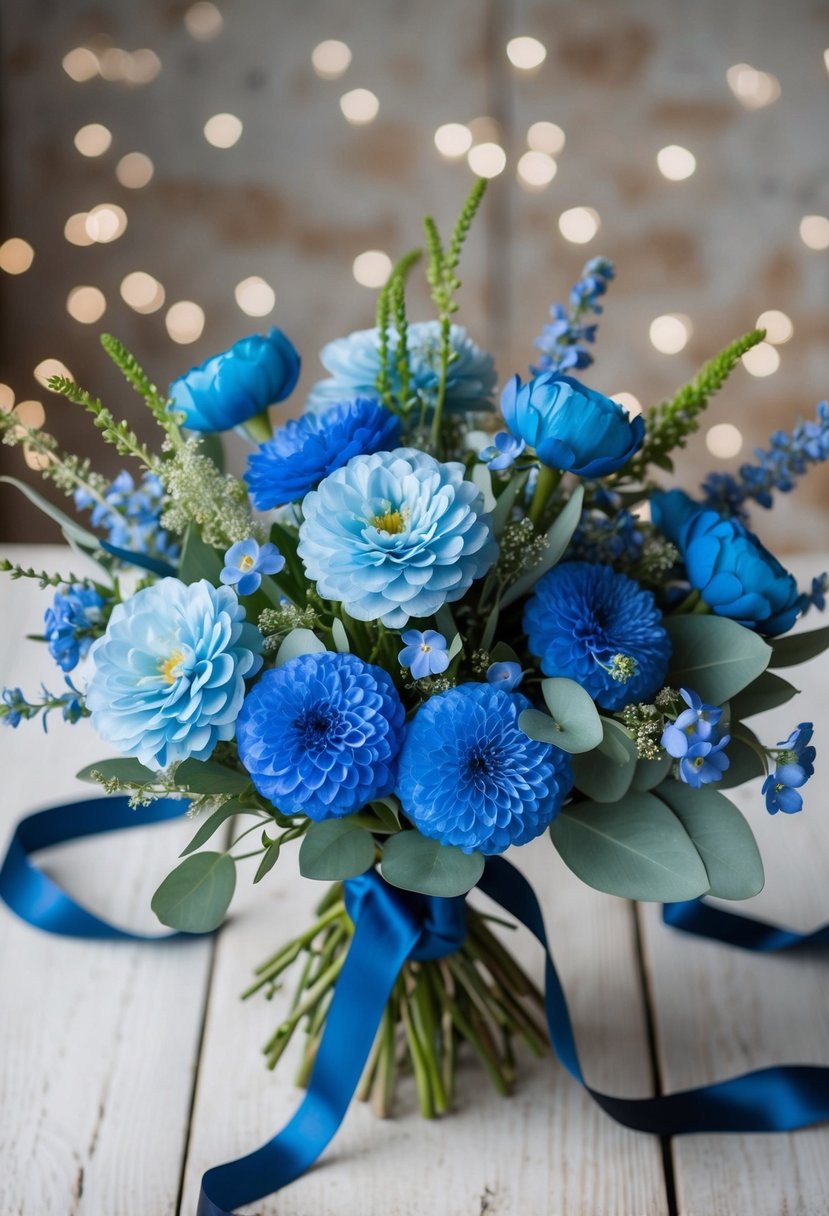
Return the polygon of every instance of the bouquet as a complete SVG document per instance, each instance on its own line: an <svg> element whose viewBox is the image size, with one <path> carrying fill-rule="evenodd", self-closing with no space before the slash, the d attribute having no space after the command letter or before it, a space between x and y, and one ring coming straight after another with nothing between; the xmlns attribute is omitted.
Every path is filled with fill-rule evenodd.
<svg viewBox="0 0 829 1216"><path fill-rule="evenodd" d="M764 331L755 330L727 346L672 398L636 417L579 378L589 365L613 265L594 258L542 331L528 380L508 379L495 408L495 364L454 321L461 250L485 189L476 182L447 240L427 217L425 249L403 256L378 295L376 328L330 342L320 356L330 375L313 388L303 414L273 427L268 408L289 399L299 376L300 356L281 330L246 338L159 391L119 341L104 335L103 346L152 413L163 437L156 452L74 381L56 376L49 388L89 411L103 438L135 464L111 481L12 414L0 415L5 441L34 453L44 478L74 501L75 519L19 482L19 489L58 522L71 549L98 564L95 576L43 573L4 562L6 572L56 587L41 636L65 678L66 689L30 700L20 689L4 689L0 717L9 726L57 711L70 723L87 717L114 756L78 774L139 809L164 798L195 822L193 839L152 900L161 923L190 934L214 930L229 909L241 860L256 858L253 882L278 881L270 871L294 847L304 877L326 883L316 920L262 963L245 996L294 983L294 1004L263 1050L273 1068L295 1032L306 1036L300 1083L311 1075L365 899L416 924L371 1033L358 1090L383 1115L391 1109L397 1071L412 1069L424 1116L451 1109L457 1052L471 1050L502 1093L515 1082L515 1041L545 1050L543 1000L488 916L465 901L503 853L542 834L584 883L625 898L682 903L706 894L741 901L762 889L763 867L749 824L722 791L760 776L766 812L799 813L815 757L811 724L794 720L785 741L761 741L745 722L797 692L778 671L829 646L829 629L786 636L804 612L824 606L825 574L805 592L748 527L749 508L765 508L829 451L829 405L732 474L711 475L696 497L662 484L712 396ZM409 322L406 281L423 257L437 319ZM235 427L253 444L242 481L224 470L221 433Z"/></svg>

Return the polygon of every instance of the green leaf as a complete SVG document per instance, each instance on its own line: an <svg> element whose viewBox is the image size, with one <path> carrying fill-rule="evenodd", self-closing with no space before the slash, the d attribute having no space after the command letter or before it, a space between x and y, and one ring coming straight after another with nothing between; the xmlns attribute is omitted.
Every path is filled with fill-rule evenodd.
<svg viewBox="0 0 829 1216"><path fill-rule="evenodd" d="M477 463L472 467L470 479L483 496L483 511L492 512L496 505L497 501L492 489L492 477L489 469L485 464Z"/></svg>
<svg viewBox="0 0 829 1216"><path fill-rule="evenodd" d="M758 634L726 618L712 615L680 615L666 618L664 622L672 644L672 656L666 681L673 687L693 690L705 701L718 706L736 696L765 670L771 656L771 648Z"/></svg>
<svg viewBox="0 0 829 1216"><path fill-rule="evenodd" d="M490 659L491 663L500 662L513 662L521 665L518 655L510 646L500 640L493 648L490 653Z"/></svg>
<svg viewBox="0 0 829 1216"><path fill-rule="evenodd" d="M229 800L208 816L200 825L194 836L179 856L184 857L198 850L226 821L242 811L238 799L233 798Z"/></svg>
<svg viewBox="0 0 829 1216"><path fill-rule="evenodd" d="M193 933L206 933L216 929L222 922L232 899L236 881L235 863L229 854L208 852L195 854L186 858L164 879L153 896L151 906L161 923L178 930Z"/></svg>
<svg viewBox="0 0 829 1216"><path fill-rule="evenodd" d="M448 649L448 657L451 662L463 649L463 640L460 634L456 633Z"/></svg>
<svg viewBox="0 0 829 1216"><path fill-rule="evenodd" d="M415 830L408 830L391 837L385 845L381 867L382 877L394 886L428 895L449 897L463 895L477 883L484 869L484 857L479 853L468 854L453 846L446 846L425 837Z"/></svg>
<svg viewBox="0 0 829 1216"><path fill-rule="evenodd" d="M595 801L605 803L616 802L628 792L636 769L637 754L635 745L623 727L606 717L602 722L604 736L600 745L588 753L576 754L572 760L576 788Z"/></svg>
<svg viewBox="0 0 829 1216"><path fill-rule="evenodd" d="M767 670L732 699L730 703L731 714L736 719L742 719L785 704L798 694L799 690L786 680L772 672Z"/></svg>
<svg viewBox="0 0 829 1216"><path fill-rule="evenodd" d="M790 635L775 639L771 643L772 655L768 665L775 668L800 664L813 658L829 648L829 625L819 629Z"/></svg>
<svg viewBox="0 0 829 1216"><path fill-rule="evenodd" d="M275 659L275 667L280 667L296 657L311 654L324 652L326 648L324 644L309 628L296 628L287 634L280 646Z"/></svg>
<svg viewBox="0 0 829 1216"><path fill-rule="evenodd" d="M86 766L76 774L77 779L88 782L96 782L91 773L98 772L107 780L117 780L128 784L139 785L152 784L159 780L159 774L142 765L137 759L130 757L105 759Z"/></svg>
<svg viewBox="0 0 829 1216"><path fill-rule="evenodd" d="M726 750L730 763L719 783L720 788L734 788L748 781L766 774L766 766L762 745L753 732L742 723L732 723L730 727L731 739Z"/></svg>
<svg viewBox="0 0 829 1216"><path fill-rule="evenodd" d="M496 538L500 536L509 520L512 509L519 494L525 486L528 476L528 472L522 472L513 475L498 497L497 502L491 514L494 534Z"/></svg>
<svg viewBox="0 0 829 1216"><path fill-rule="evenodd" d="M253 880L254 885L258 883L272 869L279 857L281 847L280 840L275 840L267 848L260 862Z"/></svg>
<svg viewBox="0 0 829 1216"><path fill-rule="evenodd" d="M338 653L350 653L350 646L348 636L342 621L338 618L334 618L332 625L332 636L335 648Z"/></svg>
<svg viewBox="0 0 829 1216"><path fill-rule="evenodd" d="M314 879L334 881L354 877L370 869L374 861L375 845L372 835L349 816L310 824L303 838L299 853L299 868L303 877Z"/></svg>
<svg viewBox="0 0 829 1216"><path fill-rule="evenodd" d="M16 488L40 510L58 524L66 538L77 543L85 550L100 550L101 540L92 533L85 529L58 507L50 502L31 486L11 476L0 476L0 483L6 483Z"/></svg>
<svg viewBox="0 0 829 1216"><path fill-rule="evenodd" d="M637 791L648 791L659 785L667 776L671 768L673 761L671 756L664 754L654 760L639 759L636 768L630 788Z"/></svg>
<svg viewBox="0 0 829 1216"><path fill-rule="evenodd" d="M709 894L725 899L742 900L757 894L764 885L763 865L756 842L747 822L730 800L709 786L694 789L677 781L668 780L655 792L671 809L680 821L694 844L704 864L709 880Z"/></svg>
<svg viewBox="0 0 829 1216"><path fill-rule="evenodd" d="M293 603L304 608L307 602L307 581L303 564L297 553L298 533L277 523L271 525L269 538L277 547L286 560L286 565L282 572L271 577Z"/></svg>
<svg viewBox="0 0 829 1216"><path fill-rule="evenodd" d="M552 717L552 725L546 716L534 710L526 710L519 716L519 727L532 737L553 744L572 754L592 751L602 743L604 735L601 716L588 692L575 681L560 676L542 681L541 688L543 697Z"/></svg>
<svg viewBox="0 0 829 1216"><path fill-rule="evenodd" d="M587 884L605 892L631 899L670 902L695 898L708 891L709 881L705 867L694 844L679 820L664 802L650 793L630 793L613 804L580 803L562 810L552 823L550 831L554 845L570 869Z"/></svg>
<svg viewBox="0 0 829 1216"><path fill-rule="evenodd" d="M205 578L214 585L219 585L219 576L224 565L222 557L210 546L203 541L197 527L191 523L185 532L178 572L178 576L184 583L191 584Z"/></svg>
<svg viewBox="0 0 829 1216"><path fill-rule="evenodd" d="M202 761L190 758L177 765L175 772L175 783L192 793L202 795L216 795L221 794L238 795L248 787L250 780L248 775L210 760Z"/></svg>
<svg viewBox="0 0 829 1216"><path fill-rule="evenodd" d="M575 489L559 515L553 523L547 533L545 550L540 560L533 568L517 579L501 598L501 607L505 608L532 590L538 580L546 573L553 568L563 555L580 520L584 493L584 486L579 484Z"/></svg>
<svg viewBox="0 0 829 1216"><path fill-rule="evenodd" d="M223 440L219 433L213 433L201 432L199 453L208 457L220 472L225 472L225 454Z"/></svg>

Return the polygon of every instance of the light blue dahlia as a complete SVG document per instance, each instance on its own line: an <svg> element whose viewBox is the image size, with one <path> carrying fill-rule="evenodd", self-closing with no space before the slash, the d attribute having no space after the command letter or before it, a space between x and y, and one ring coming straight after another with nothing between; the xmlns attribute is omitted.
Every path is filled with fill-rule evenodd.
<svg viewBox="0 0 829 1216"><path fill-rule="evenodd" d="M347 815L375 798L390 794L394 784L397 756L405 721L405 711L388 673L354 655L325 652L300 656L265 674L246 697L237 725L238 752L258 791L285 814L303 813L317 821Z"/></svg>
<svg viewBox="0 0 829 1216"><path fill-rule="evenodd" d="M379 330L375 328L356 332L328 343L320 353L320 360L330 376L313 385L306 407L315 413L333 403L360 397L377 397L376 383L380 367L380 349ZM452 325L450 339L454 360L449 367L446 386L445 409L454 412L490 410L497 379L493 357L481 350L468 336L464 327ZM411 377L410 390L428 407L434 404L438 386L440 323L436 321L410 323L407 332L407 345ZM390 328L388 335L391 389L396 394L400 387L394 356L398 341L397 329Z"/></svg>
<svg viewBox="0 0 829 1216"><path fill-rule="evenodd" d="M391 629L403 628L410 618L428 618L445 603L461 599L473 581L488 572L498 554L490 515L484 511L482 495L471 482L464 480L464 466L456 462L442 463L420 450L401 448L391 452L355 456L343 467L335 471L304 499L298 551L310 580L316 582L321 596L342 603L350 615L362 621L378 620Z"/></svg>
<svg viewBox="0 0 829 1216"><path fill-rule="evenodd" d="M257 628L245 621L245 613L230 587L215 587L205 580L188 585L175 578L166 578L140 591L114 608L105 634L94 643L89 652L94 669L85 697L95 730L122 753L135 756L146 766L158 772L187 758L207 759L219 741L232 739L244 697L245 681L260 669L262 638Z"/></svg>
<svg viewBox="0 0 829 1216"><path fill-rule="evenodd" d="M485 684L468 683L431 697L418 711L410 724L400 758L397 791L405 814L422 834L470 853L499 854L512 845L525 844L545 830L560 809L573 784L572 766L566 753L549 744L529 739L518 724L519 715L531 705L523 695Z"/></svg>

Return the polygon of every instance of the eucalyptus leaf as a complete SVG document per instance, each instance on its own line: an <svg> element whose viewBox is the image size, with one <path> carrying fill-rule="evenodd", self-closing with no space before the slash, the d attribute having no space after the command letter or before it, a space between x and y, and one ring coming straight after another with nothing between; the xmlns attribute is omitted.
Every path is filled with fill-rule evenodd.
<svg viewBox="0 0 829 1216"><path fill-rule="evenodd" d="M175 771L175 783L191 793L202 795L216 795L221 794L238 795L248 787L250 780L248 775L210 760L200 761L189 757L178 765Z"/></svg>
<svg viewBox="0 0 829 1216"><path fill-rule="evenodd" d="M541 689L546 705L560 730L555 743L564 750L573 753L588 752L602 743L604 736L602 721L595 704L588 692L577 682L562 676L542 680Z"/></svg>
<svg viewBox="0 0 829 1216"><path fill-rule="evenodd" d="M446 846L425 837L415 830L408 830L391 837L385 845L381 867L382 877L394 886L428 895L446 897L463 895L478 883L484 868L484 857L479 853L468 854L453 846Z"/></svg>
<svg viewBox="0 0 829 1216"><path fill-rule="evenodd" d="M580 520L584 493L584 486L579 483L559 515L553 523L547 533L545 550L539 562L530 570L518 578L512 586L506 590L501 600L501 607L505 608L532 590L538 580L556 565L566 550Z"/></svg>
<svg viewBox="0 0 829 1216"><path fill-rule="evenodd" d="M494 534L497 538L503 533L518 496L523 490L528 478L528 471L511 475L510 479L497 498L497 502L492 512L492 521Z"/></svg>
<svg viewBox="0 0 829 1216"><path fill-rule="evenodd" d="M463 640L460 634L456 633L448 649L448 656L450 663L463 649Z"/></svg>
<svg viewBox="0 0 829 1216"><path fill-rule="evenodd" d="M78 780L95 783L96 779L91 775L95 772L100 773L105 780L117 780L128 784L141 785L155 783L159 778L159 774L142 765L137 759L130 757L122 757L102 760L86 766L76 774Z"/></svg>
<svg viewBox="0 0 829 1216"><path fill-rule="evenodd" d="M642 791L648 791L659 785L667 776L673 763L673 759L670 755L664 754L655 760L639 759L637 763L631 786L631 790Z"/></svg>
<svg viewBox="0 0 829 1216"><path fill-rule="evenodd" d="M746 820L730 800L709 786L694 789L680 782L667 780L655 792L671 809L680 821L693 842L704 864L710 884L709 894L725 899L741 900L756 895L764 885L763 865L755 839Z"/></svg>
<svg viewBox="0 0 829 1216"><path fill-rule="evenodd" d="M235 863L228 853L205 852L187 857L165 878L152 897L151 906L161 923L178 930L193 933L211 932L221 924L229 906L235 889L236 875Z"/></svg>
<svg viewBox="0 0 829 1216"><path fill-rule="evenodd" d="M350 653L350 646L348 636L342 621L338 618L334 618L332 625L332 635L335 648L338 653Z"/></svg>
<svg viewBox="0 0 829 1216"><path fill-rule="evenodd" d="M305 655L324 652L326 648L324 644L309 628L297 628L290 631L281 643L275 659L275 667L281 667L294 658Z"/></svg>
<svg viewBox="0 0 829 1216"><path fill-rule="evenodd" d="M563 731L551 716L534 708L529 708L522 711L519 716L518 723L521 730L530 738L536 741L547 743L556 744Z"/></svg>
<svg viewBox="0 0 829 1216"><path fill-rule="evenodd" d="M588 753L573 755L572 764L576 788L595 801L605 803L615 802L628 792L636 769L637 759L636 747L625 730L609 718L602 720L604 736L600 745Z"/></svg>
<svg viewBox="0 0 829 1216"><path fill-rule="evenodd" d="M730 712L735 719L743 719L782 705L786 703L798 694L799 690L789 682L768 669L730 701Z"/></svg>
<svg viewBox="0 0 829 1216"><path fill-rule="evenodd" d="M764 762L762 745L753 732L742 723L734 723L730 727L731 738L726 750L730 763L718 784L720 788L734 788L747 781L766 775L766 766Z"/></svg>
<svg viewBox="0 0 829 1216"><path fill-rule="evenodd" d="M253 881L254 885L261 881L265 876L272 869L279 857L281 846L279 840L273 842L267 847L256 871Z"/></svg>
<svg viewBox="0 0 829 1216"><path fill-rule="evenodd" d="M792 634L774 639L771 643L772 655L768 666L776 668L800 664L809 660L824 652L829 646L829 626L825 626L820 629Z"/></svg>
<svg viewBox="0 0 829 1216"><path fill-rule="evenodd" d="M180 855L184 857L196 851L229 819L242 811L238 799L233 798L224 803L204 819L193 837Z"/></svg>
<svg viewBox="0 0 829 1216"><path fill-rule="evenodd" d="M58 524L65 536L79 544L84 550L92 551L101 549L101 541L96 535L84 528L59 508L50 502L31 486L15 478L5 475L0 477L0 482L13 486L41 511Z"/></svg>
<svg viewBox="0 0 829 1216"><path fill-rule="evenodd" d="M767 643L756 633L724 617L691 614L668 617L663 621L671 640L672 654L667 681L672 687L693 690L706 702L720 706L735 696L754 681L767 667L772 652Z"/></svg>
<svg viewBox="0 0 829 1216"><path fill-rule="evenodd" d="M709 887L707 872L695 846L682 824L665 802L650 793L629 793L615 803L579 803L563 809L553 821L550 831L554 845L570 869L587 884L601 891L631 899L669 902L693 899L705 893Z"/></svg>
<svg viewBox="0 0 829 1216"><path fill-rule="evenodd" d="M217 551L203 541L196 525L190 524L185 532L177 576L188 585L205 578L216 586L219 582L219 576L223 567L223 560Z"/></svg>
<svg viewBox="0 0 829 1216"><path fill-rule="evenodd" d="M489 469L484 463L477 463L472 467L470 479L483 496L483 511L492 512L497 502L492 486L492 477Z"/></svg>
<svg viewBox="0 0 829 1216"><path fill-rule="evenodd" d="M312 879L335 881L354 877L370 869L374 861L375 843L371 833L354 820L352 816L311 823L303 837L299 853L299 865L301 876Z"/></svg>

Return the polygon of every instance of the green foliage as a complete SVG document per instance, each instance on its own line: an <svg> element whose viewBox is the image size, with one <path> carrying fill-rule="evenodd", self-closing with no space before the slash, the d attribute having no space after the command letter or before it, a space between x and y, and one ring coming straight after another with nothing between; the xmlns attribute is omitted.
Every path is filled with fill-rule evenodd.
<svg viewBox="0 0 829 1216"><path fill-rule="evenodd" d="M448 897L463 895L477 883L484 869L484 857L479 853L468 854L453 846L446 846L425 837L416 831L404 831L390 837L385 846L381 866L382 876L391 884L406 890L416 891L427 895Z"/></svg>
<svg viewBox="0 0 829 1216"><path fill-rule="evenodd" d="M573 491L566 504L549 529L546 535L546 544L541 559L529 570L517 579L507 590L501 598L501 605L503 609L530 592L540 578L549 570L553 568L563 555L580 520L584 493L584 486L579 484Z"/></svg>
<svg viewBox="0 0 829 1216"><path fill-rule="evenodd" d="M731 738L726 751L731 763L719 782L720 788L734 788L748 781L765 775L767 770L767 761L765 749L754 733L741 722L735 722L729 727Z"/></svg>
<svg viewBox="0 0 829 1216"><path fill-rule="evenodd" d="M160 922L176 930L192 933L204 933L213 931L222 923L233 896L236 880L236 868L232 857L226 853L196 853L186 858L165 878L152 897L151 906Z"/></svg>
<svg viewBox="0 0 829 1216"><path fill-rule="evenodd" d="M735 719L743 719L785 704L798 694L799 690L788 681L767 670L732 699L730 703L731 716Z"/></svg>
<svg viewBox="0 0 829 1216"><path fill-rule="evenodd" d="M100 338L102 347L113 362L117 366L133 389L140 395L163 430L168 434L178 436L178 429L173 417L168 411L168 400L160 395L157 388L151 381L136 359L118 339L108 334L102 334Z"/></svg>
<svg viewBox="0 0 829 1216"><path fill-rule="evenodd" d="M551 824L550 832L554 845L566 864L580 879L598 890L631 899L670 902L697 898L709 889L709 878L698 851L679 819L663 800L650 793L630 793L615 803L579 803L563 809Z"/></svg>
<svg viewBox="0 0 829 1216"><path fill-rule="evenodd" d="M602 720L589 693L575 681L560 676L542 681L541 691L551 716L534 709L525 709L519 717L519 727L531 738L552 744L572 754L591 752L603 742L604 733Z"/></svg>
<svg viewBox="0 0 829 1216"><path fill-rule="evenodd" d="M344 626L340 618L334 617L331 628L332 638L335 648L338 653L350 653L350 646L348 636Z"/></svg>
<svg viewBox="0 0 829 1216"><path fill-rule="evenodd" d="M706 702L719 706L734 697L756 679L768 665L772 650L758 634L726 618L712 615L678 615L664 619L664 623L671 641L672 655L666 682L675 688L685 687L694 691Z"/></svg>
<svg viewBox="0 0 829 1216"><path fill-rule="evenodd" d="M307 604L307 582L303 563L297 552L299 538L297 532L274 522L270 529L270 541L275 544L286 561L286 565L280 573L271 577L288 599L300 608L305 608Z"/></svg>
<svg viewBox="0 0 829 1216"><path fill-rule="evenodd" d="M607 803L616 802L627 793L632 783L637 766L637 753L635 745L623 727L612 719L602 718L603 738L599 746L590 752L574 755L572 761L576 788L594 801Z"/></svg>
<svg viewBox="0 0 829 1216"><path fill-rule="evenodd" d="M231 798L206 817L199 827L192 839L181 853L182 857L189 855L203 846L210 838L227 820L244 811L237 798Z"/></svg>
<svg viewBox="0 0 829 1216"><path fill-rule="evenodd" d="M774 639L771 643L772 653L769 663L770 667L777 668L796 665L810 660L829 648L829 625L819 629L790 635Z"/></svg>
<svg viewBox="0 0 829 1216"><path fill-rule="evenodd" d="M175 785L193 794L202 795L238 795L248 788L250 781L247 774L227 767L211 760L201 761L190 757L175 768Z"/></svg>
<svg viewBox="0 0 829 1216"><path fill-rule="evenodd" d="M86 551L93 552L100 550L100 541L95 535L82 527L60 509L41 495L31 486L12 477L0 475L0 482L13 486L41 511L58 524L65 538L71 543L73 542Z"/></svg>
<svg viewBox="0 0 829 1216"><path fill-rule="evenodd" d="M141 764L137 759L129 757L102 760L86 766L76 774L78 780L93 783L101 783L101 781L116 781L125 785L152 785L158 781L160 775Z"/></svg>
<svg viewBox="0 0 829 1216"><path fill-rule="evenodd" d="M90 578L77 576L71 572L67 575L53 574L43 571L37 571L30 567L24 567L7 559L0 559L0 572L9 574L12 581L24 578L37 580L40 588L79 585L90 587L97 585Z"/></svg>
<svg viewBox="0 0 829 1216"><path fill-rule="evenodd" d="M147 469L157 470L158 461L138 439L125 419L117 423L111 411L105 408L99 398L95 398L69 378L61 376L49 377L48 386L50 390L81 406L92 415L95 427L100 430L105 441L113 445L120 455L137 458Z"/></svg>
<svg viewBox="0 0 829 1216"><path fill-rule="evenodd" d="M299 868L303 877L320 880L335 881L354 877L368 870L374 862L375 844L371 833L349 816L310 823L303 838L299 853Z"/></svg>
<svg viewBox="0 0 829 1216"><path fill-rule="evenodd" d="M253 881L254 885L258 884L270 871L276 863L279 857L283 838L278 838L272 841L263 831L262 841L265 851L257 868Z"/></svg>
<svg viewBox="0 0 829 1216"><path fill-rule="evenodd" d="M408 325L405 306L405 282L410 271L422 255L421 249L414 249L403 256L393 268L386 283L378 295L376 323L379 335L379 368L376 384L382 403L394 411L398 406L405 413L409 404L408 400L410 372L407 339ZM396 401L392 388L389 342L389 329L392 317L397 334L396 369L400 385L398 401Z"/></svg>
<svg viewBox="0 0 829 1216"><path fill-rule="evenodd" d="M195 525L191 524L186 528L178 570L178 577L188 585L205 578L216 586L219 582L219 576L224 564L222 558L217 551L203 541L198 529Z"/></svg>
<svg viewBox="0 0 829 1216"><path fill-rule="evenodd" d="M732 343L702 367L695 377L680 389L673 398L650 409L645 417L645 440L643 446L625 470L635 478L643 479L650 464L671 471L674 466L669 454L676 449L686 447L688 436L698 429L698 417L706 408L710 397L720 389L743 355L765 338L765 330L755 329Z"/></svg>
<svg viewBox="0 0 829 1216"><path fill-rule="evenodd" d="M279 667L299 656L325 652L326 648L325 644L310 629L298 628L289 632L282 642L277 653L274 666Z"/></svg>
<svg viewBox="0 0 829 1216"><path fill-rule="evenodd" d="M705 867L708 877L710 895L725 899L745 899L756 895L764 886L764 871L758 847L747 822L737 808L723 795L708 785L695 789L680 782L669 780L660 785L656 793L672 810L690 837Z"/></svg>
<svg viewBox="0 0 829 1216"><path fill-rule="evenodd" d="M637 762L636 769L631 784L631 789L638 791L648 791L659 785L667 776L674 760L668 754L664 753L656 759L644 759L640 758Z"/></svg>

